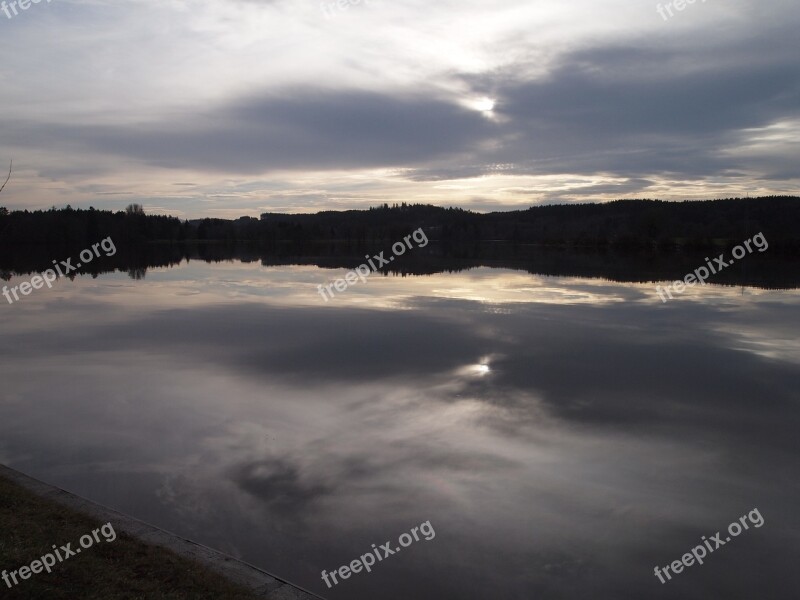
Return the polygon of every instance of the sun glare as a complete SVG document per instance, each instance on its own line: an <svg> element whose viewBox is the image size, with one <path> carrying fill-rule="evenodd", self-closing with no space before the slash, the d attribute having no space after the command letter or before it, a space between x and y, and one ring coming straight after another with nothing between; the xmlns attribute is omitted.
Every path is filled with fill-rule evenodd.
<svg viewBox="0 0 800 600"><path fill-rule="evenodd" d="M482 98L473 99L469 100L467 104L471 108L480 112L488 113L492 112L495 106L496 102L495 100L487 97L480 97Z"/></svg>

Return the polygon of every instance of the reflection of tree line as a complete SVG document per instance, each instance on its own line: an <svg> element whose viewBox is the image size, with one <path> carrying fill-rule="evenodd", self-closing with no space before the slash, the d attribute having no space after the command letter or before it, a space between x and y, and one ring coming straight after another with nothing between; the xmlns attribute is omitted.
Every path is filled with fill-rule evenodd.
<svg viewBox="0 0 800 600"><path fill-rule="evenodd" d="M479 267L503 268L550 276L599 278L624 282L646 282L681 279L704 262L708 252L693 250L635 250L550 248L524 244L494 243L440 244L432 243L425 248L406 253L381 272L387 275L410 276L462 271ZM95 276L107 272L125 272L134 280L144 279L149 268L173 267L184 261L221 262L225 261L258 262L265 266L311 265L329 269L351 269L362 263L365 254L373 255L388 249L384 246L356 243L280 243L266 249L258 244L236 243L172 243L117 245L117 255L104 257L81 268L80 273ZM750 255L738 264L711 278L712 283L779 289L800 288L800 274L795 256L770 248L770 252ZM7 280L13 275L26 275L45 271L54 260L77 255L81 248L31 246L4 250L0 257L0 278Z"/></svg>

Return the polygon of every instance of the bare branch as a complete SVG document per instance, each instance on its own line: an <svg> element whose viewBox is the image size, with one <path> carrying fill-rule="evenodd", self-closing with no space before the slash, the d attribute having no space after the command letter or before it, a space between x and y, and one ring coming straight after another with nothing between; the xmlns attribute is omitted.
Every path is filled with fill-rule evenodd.
<svg viewBox="0 0 800 600"><path fill-rule="evenodd" d="M6 180L2 186L0 186L0 191L1 193L10 179L12 171L13 162L13 158L10 164L8 176Z"/></svg>

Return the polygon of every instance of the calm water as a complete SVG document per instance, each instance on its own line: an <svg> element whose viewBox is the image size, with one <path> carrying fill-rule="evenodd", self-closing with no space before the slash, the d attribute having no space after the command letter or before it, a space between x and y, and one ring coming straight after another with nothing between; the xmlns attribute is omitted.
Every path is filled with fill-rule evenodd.
<svg viewBox="0 0 800 600"><path fill-rule="evenodd" d="M479 268L458 273L371 278L324 304L315 288L345 273L312 265L263 267L258 263L194 261L151 271L138 282L121 273L64 281L0 310L0 462L101 503L232 554L331 599L710 599L797 599L800 536L797 429L800 412L800 292L708 286L663 306L649 284L538 276L508 269ZM756 507L765 520L663 586L653 573ZM346 563L428 520L437 533L329 590L319 576Z"/></svg>

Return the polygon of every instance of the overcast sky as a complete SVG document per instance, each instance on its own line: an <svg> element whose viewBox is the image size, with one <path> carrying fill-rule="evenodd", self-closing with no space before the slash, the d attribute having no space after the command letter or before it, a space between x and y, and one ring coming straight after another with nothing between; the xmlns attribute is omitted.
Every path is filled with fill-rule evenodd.
<svg viewBox="0 0 800 600"><path fill-rule="evenodd" d="M652 0L373 0L338 4L308 0L44 0L23 10L16 6L0 13L0 164L14 159L14 174L0 201L9 208L45 208L66 205L117 209L138 201L151 213L169 213L184 217L257 215L265 211L291 212L354 208L401 201L460 206L480 211L505 210L539 204L637 197L685 199L800 193L800 7L797 0L702 0L660 13Z"/></svg>

